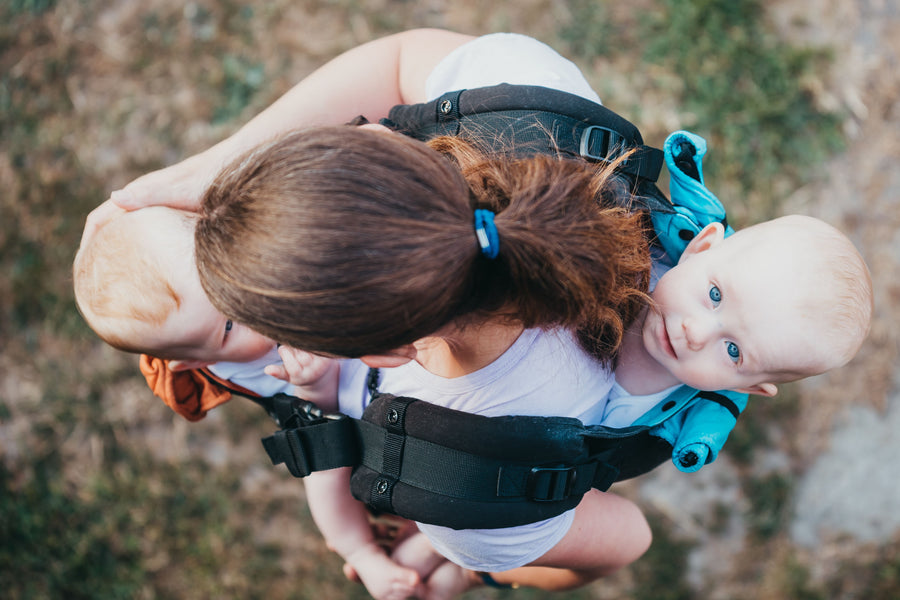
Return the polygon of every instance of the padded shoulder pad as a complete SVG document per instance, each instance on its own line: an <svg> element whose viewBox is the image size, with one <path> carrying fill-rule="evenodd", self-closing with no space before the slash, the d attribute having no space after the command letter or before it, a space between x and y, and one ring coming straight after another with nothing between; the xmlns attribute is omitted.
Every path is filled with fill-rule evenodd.
<svg viewBox="0 0 900 600"><path fill-rule="evenodd" d="M351 479L351 491L356 498L378 511L394 513L417 521L455 528L499 528L534 522L555 516L577 505L584 493L591 488L598 473L597 463L591 459L582 424L577 419L558 417L486 417L444 408L414 399L381 394L367 408L360 423L363 456Z"/></svg>
<svg viewBox="0 0 900 600"><path fill-rule="evenodd" d="M489 152L522 155L538 153L571 155L597 161L610 160L631 149L632 155L620 165L620 171L649 183L656 182L663 163L663 151L645 145L637 126L600 104L570 93L539 86L501 84L494 86L449 92L430 102L414 105L399 105L392 108L383 124L417 139L426 140L443 135L464 137Z"/></svg>

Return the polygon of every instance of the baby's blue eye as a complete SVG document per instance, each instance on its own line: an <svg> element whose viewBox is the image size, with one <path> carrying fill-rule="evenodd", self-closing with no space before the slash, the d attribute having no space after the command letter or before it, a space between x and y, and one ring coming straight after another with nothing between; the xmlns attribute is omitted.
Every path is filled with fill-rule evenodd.
<svg viewBox="0 0 900 600"><path fill-rule="evenodd" d="M717 304L721 301L722 296L721 292L717 286L713 285L709 291L709 296L712 301Z"/></svg>
<svg viewBox="0 0 900 600"><path fill-rule="evenodd" d="M730 359L736 364L740 358L740 350L736 343L730 342L726 342L726 350Z"/></svg>

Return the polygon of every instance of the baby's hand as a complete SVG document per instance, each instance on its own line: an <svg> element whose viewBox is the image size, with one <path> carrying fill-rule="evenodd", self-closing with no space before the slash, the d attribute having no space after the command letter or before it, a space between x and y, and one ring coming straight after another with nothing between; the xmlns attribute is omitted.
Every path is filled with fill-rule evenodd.
<svg viewBox="0 0 900 600"><path fill-rule="evenodd" d="M279 365L270 365L265 368L265 373L269 375L288 382L299 388L296 394L305 399L320 404L330 404L336 401L339 370L339 360L320 356L305 351L282 345L278 350L283 362Z"/></svg>

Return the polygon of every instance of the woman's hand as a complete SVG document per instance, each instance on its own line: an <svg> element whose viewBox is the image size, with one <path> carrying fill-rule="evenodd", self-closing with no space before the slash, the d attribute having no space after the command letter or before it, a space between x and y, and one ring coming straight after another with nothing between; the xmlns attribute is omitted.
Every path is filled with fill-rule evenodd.
<svg viewBox="0 0 900 600"><path fill-rule="evenodd" d="M125 210L133 210L147 206L160 205L196 212L199 208L203 194L218 172L224 165L225 160L219 156L221 151L215 146L204 152L200 153L168 167L143 175L119 190L113 191L109 199L117 206Z"/></svg>

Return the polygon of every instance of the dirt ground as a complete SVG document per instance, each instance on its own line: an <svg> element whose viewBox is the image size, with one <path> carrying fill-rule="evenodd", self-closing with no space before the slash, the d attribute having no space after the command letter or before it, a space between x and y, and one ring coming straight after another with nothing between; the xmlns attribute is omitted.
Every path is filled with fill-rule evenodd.
<svg viewBox="0 0 900 600"><path fill-rule="evenodd" d="M725 455L695 475L685 476L669 465L620 488L663 519L669 536L688 545L685 576L693 595L671 596L721 599L800 597L785 592L785 563L802 565L811 584L826 585L850 565L872 562L900 543L900 377L900 37L900 0L770 0L761 2L782 38L794 44L833 47L832 65L809 84L820 106L844 114L845 147L784 202L783 211L819 216L847 232L868 260L876 295L871 335L857 357L845 368L798 384L789 391L800 406L785 419L758 420L769 445L756 450L750 466ZM174 162L219 140L326 59L358 42L386 32L427 23L474 33L514 29L546 39L564 3L529 0L510 6L464 0L448 5L432 2L402 2L402 18L391 0L256 4L254 19L239 19L246 8L234 2L126 2L59 4L40 29L16 38L27 50L3 63L12 77L52 78L59 75L44 65L89 59L90 68L62 81L70 113L47 115L37 133L74 152L81 173L102 185L101 197L146 170ZM57 443L66 463L66 482L79 493L116 443L133 448L168 466L196 461L234 477L234 494L246 499L265 497L269 506L291 505L302 497L296 481L280 477L260 457L259 436L266 423L246 406L191 426L160 409L134 374L134 360L99 344L70 343L39 333L0 352L0 457L5 465L22 466L47 446ZM319 541L290 518L290 511L274 509L269 517L255 522L254 544L279 544L282 574L321 573L317 565L327 554ZM17 212L10 199L21 195L29 180L14 176L20 167L0 143L0 183L4 213L17 215L22 232L49 246L60 223L54 218L39 222ZM769 482L789 515L762 544L753 532L760 525L747 518L754 500L749 482ZM79 400L70 410L78 424L54 438L61 429L41 410L41 404L64 386ZM589 589L585 598L615 598L639 576L636 570ZM255 66L236 58L245 39L252 39L272 78L260 83ZM664 102L641 129L677 129L677 108ZM218 38L216 27L229 27L228 35L205 54L181 61L179 47ZM60 166L54 154L35 155L39 176L50 178ZM152 555L153 573L173 572L175 559L162 550ZM101 434L82 424L95 415L83 407L91 403L110 427ZM844 585L808 598L855 597L853 583ZM210 90L223 88L223 80L240 107L218 104ZM59 365L82 367L81 377L61 369L59 382L46 379ZM225 21L213 19L211 6L225 6L236 15ZM640 94L623 83L619 98L639 102ZM167 25L183 19L191 26L167 29ZM293 597L290 593L272 589L270 597ZM186 585L181 597L200 597ZM11 294L7 280L2 280L0 294ZM900 571L896 558L887 567ZM634 11L649 2L637 0Z"/></svg>

